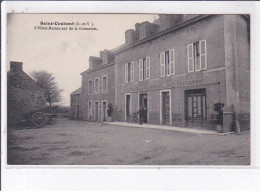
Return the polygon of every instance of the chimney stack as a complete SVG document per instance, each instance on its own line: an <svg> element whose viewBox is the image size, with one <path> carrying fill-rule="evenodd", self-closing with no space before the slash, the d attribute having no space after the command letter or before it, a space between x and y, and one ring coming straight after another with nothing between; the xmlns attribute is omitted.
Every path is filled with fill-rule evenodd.
<svg viewBox="0 0 260 194"><path fill-rule="evenodd" d="M125 42L128 46L129 45L134 42L135 42L136 39L135 32L133 29L130 29L126 31L125 34Z"/></svg>
<svg viewBox="0 0 260 194"><path fill-rule="evenodd" d="M102 63L102 59L98 57L90 56L89 59L89 69L94 69L99 65Z"/></svg>
<svg viewBox="0 0 260 194"><path fill-rule="evenodd" d="M18 73L23 71L22 67L23 65L23 63L21 62L17 62L11 61L10 64L10 71L13 72Z"/></svg>

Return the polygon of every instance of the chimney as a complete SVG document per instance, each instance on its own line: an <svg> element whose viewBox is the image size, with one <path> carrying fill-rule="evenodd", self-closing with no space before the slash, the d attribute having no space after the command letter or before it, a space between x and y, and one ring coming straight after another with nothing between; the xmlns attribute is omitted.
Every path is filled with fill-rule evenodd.
<svg viewBox="0 0 260 194"><path fill-rule="evenodd" d="M100 57L102 61L103 66L104 64L108 64L112 62L114 59L114 54L112 53L108 50L103 50L105 51L100 51Z"/></svg>
<svg viewBox="0 0 260 194"><path fill-rule="evenodd" d="M89 69L94 69L99 65L102 63L102 59L98 57L90 56L89 59Z"/></svg>
<svg viewBox="0 0 260 194"><path fill-rule="evenodd" d="M173 27L173 26L178 24L184 20L184 15L182 14L159 14L160 26L160 31L162 31L170 28Z"/></svg>
<svg viewBox="0 0 260 194"><path fill-rule="evenodd" d="M140 34L140 23L136 23L135 25L136 39L137 40L141 39L140 38L139 36Z"/></svg>
<svg viewBox="0 0 260 194"><path fill-rule="evenodd" d="M134 42L135 42L136 38L135 35L135 31L132 29L130 29L126 31L125 34L125 42L128 46L129 45Z"/></svg>
<svg viewBox="0 0 260 194"><path fill-rule="evenodd" d="M15 62L11 61L10 64L10 71L13 72L18 73L23 71L22 67L23 63L21 62Z"/></svg>

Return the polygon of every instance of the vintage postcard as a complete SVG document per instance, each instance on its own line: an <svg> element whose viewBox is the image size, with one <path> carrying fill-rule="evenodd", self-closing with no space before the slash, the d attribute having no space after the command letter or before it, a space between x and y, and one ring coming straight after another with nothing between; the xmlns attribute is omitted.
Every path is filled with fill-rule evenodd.
<svg viewBox="0 0 260 194"><path fill-rule="evenodd" d="M4 164L6 168L48 167L59 166L68 167L79 166L88 168L111 167L129 168L164 167L252 167L251 132L251 103L250 86L251 66L252 12L220 13L200 11L196 13L185 10L181 13L169 10L164 12L156 11L145 12L102 13L79 12L6 12L6 58L3 64L6 77L6 98L6 148L6 159Z"/></svg>

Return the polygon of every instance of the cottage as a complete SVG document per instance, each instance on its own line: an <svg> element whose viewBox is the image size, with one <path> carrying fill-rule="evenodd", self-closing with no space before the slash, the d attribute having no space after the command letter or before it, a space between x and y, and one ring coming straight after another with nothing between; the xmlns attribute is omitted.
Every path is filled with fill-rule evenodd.
<svg viewBox="0 0 260 194"><path fill-rule="evenodd" d="M7 95L8 117L8 124L13 125L17 124L23 120L28 113L45 108L46 106L44 95L44 93L34 80L23 71L22 67L23 63L19 62L10 62L10 70L7 74Z"/></svg>

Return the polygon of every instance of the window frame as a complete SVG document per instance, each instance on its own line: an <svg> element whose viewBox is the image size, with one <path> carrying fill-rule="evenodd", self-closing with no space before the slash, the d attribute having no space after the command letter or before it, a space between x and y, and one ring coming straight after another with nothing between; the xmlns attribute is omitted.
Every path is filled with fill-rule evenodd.
<svg viewBox="0 0 260 194"><path fill-rule="evenodd" d="M161 77L165 77L165 72L166 74L165 69L165 52L161 52L160 55L160 67Z"/></svg>
<svg viewBox="0 0 260 194"><path fill-rule="evenodd" d="M108 91L108 75L103 75L102 78L102 84L101 87L102 85L101 91L102 89L102 93L107 93ZM103 88L104 85L103 80L104 82L104 78L106 78L106 91L104 91L104 86Z"/></svg>
<svg viewBox="0 0 260 194"><path fill-rule="evenodd" d="M145 67L147 68L145 70L146 71L146 78L144 79L149 80L150 79L150 68L151 68L151 65L150 65L150 56L147 56L145 61L146 61L146 66ZM149 63L148 63L149 60ZM148 67L150 67L148 68ZM148 65L149 64L149 65ZM149 76L148 76L149 75Z"/></svg>
<svg viewBox="0 0 260 194"><path fill-rule="evenodd" d="M128 83L128 72L129 74L128 69L128 63L126 63L125 66L125 83Z"/></svg>
<svg viewBox="0 0 260 194"><path fill-rule="evenodd" d="M201 40L199 41L200 47L200 64L201 70L207 70L207 44L206 40ZM202 59L201 61L202 56L205 56L205 66L206 67L202 68L201 63ZM205 42L205 52L203 55L201 49L202 48L201 44L203 43L201 42Z"/></svg>
<svg viewBox="0 0 260 194"><path fill-rule="evenodd" d="M92 94L93 92L93 90L94 86L93 88L94 83L93 85L93 80L92 79L88 79L88 90L88 94ZM89 83L92 82L92 87L90 87L90 84ZM91 88L91 90L90 92L89 88Z"/></svg>
<svg viewBox="0 0 260 194"><path fill-rule="evenodd" d="M100 92L100 78L99 77L95 77L94 80L94 94L99 94ZM98 80L97 88L97 92L96 89L96 80Z"/></svg>
<svg viewBox="0 0 260 194"><path fill-rule="evenodd" d="M143 81L144 80L143 73L143 69L144 65L143 62L143 58L141 59L139 59L139 81Z"/></svg>
<svg viewBox="0 0 260 194"><path fill-rule="evenodd" d="M194 55L193 46L193 42L192 44L188 44L187 47L187 61L188 69L188 73L194 72L194 68L195 70L194 65ZM192 56L190 57L189 47L191 46L191 52ZM190 62L189 64L190 60L192 61L191 68L192 66L192 70L190 70Z"/></svg>
<svg viewBox="0 0 260 194"><path fill-rule="evenodd" d="M207 43L205 39L197 42L192 43L187 45L187 57L188 73L195 72L195 71L198 72L203 70L207 70ZM194 56L197 51L196 50L197 46L196 48L195 44L198 45L199 49L199 56ZM205 59L205 67L202 67L201 63L202 61L202 57L206 58ZM202 53L202 43L206 44L204 45L205 49L204 53ZM190 57L189 48L191 46L192 53L192 57ZM190 70L190 69L190 59L192 62L192 66L191 64L192 70ZM199 58L199 64L197 64L197 58Z"/></svg>
<svg viewBox="0 0 260 194"><path fill-rule="evenodd" d="M134 82L134 62L133 60L130 64L130 82Z"/></svg>

